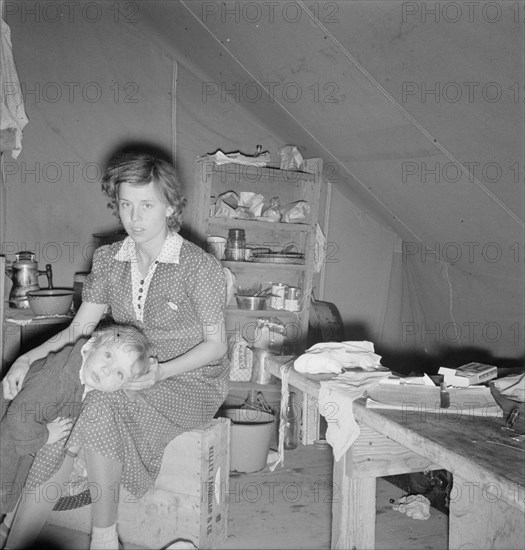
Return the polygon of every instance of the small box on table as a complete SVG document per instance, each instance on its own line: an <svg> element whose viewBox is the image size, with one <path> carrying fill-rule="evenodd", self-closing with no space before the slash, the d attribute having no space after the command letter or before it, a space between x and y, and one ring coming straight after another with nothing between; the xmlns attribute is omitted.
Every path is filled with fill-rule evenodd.
<svg viewBox="0 0 525 550"><path fill-rule="evenodd" d="M161 548L178 538L189 539L200 549L209 549L220 545L226 541L229 506L230 419L218 418L203 428L183 433L170 442L165 451L161 469L154 486L138 501L125 490L121 490L118 517L118 532L122 541L146 548ZM91 505L72 510L52 512L49 523L89 533L91 529Z"/></svg>
<svg viewBox="0 0 525 550"><path fill-rule="evenodd" d="M480 384L483 384L497 377L498 373L498 368L495 366L472 362L453 369L454 368L439 367L438 374L444 375L444 380L447 385L458 387L467 387Z"/></svg>
<svg viewBox="0 0 525 550"><path fill-rule="evenodd" d="M475 362L471 362L456 368L456 375L467 379L470 385L481 384L497 377L497 367L490 365Z"/></svg>

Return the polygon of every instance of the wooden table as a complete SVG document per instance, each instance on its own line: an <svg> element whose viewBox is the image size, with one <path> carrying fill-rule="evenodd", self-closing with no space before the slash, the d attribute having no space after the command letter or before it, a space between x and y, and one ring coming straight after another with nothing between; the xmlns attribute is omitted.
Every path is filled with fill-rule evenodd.
<svg viewBox="0 0 525 550"><path fill-rule="evenodd" d="M353 402L353 413L362 433L341 460L334 463L334 500L332 508L332 549L371 549L375 546L376 482L377 477L429 470L446 469L453 474L453 485L450 496L449 517L449 549L520 549L524 547L525 533L525 461L524 444L512 443L519 448L510 448L487 442L489 438L502 442L508 442L501 418L490 418L418 411L412 407L406 410L372 409L366 407L364 398ZM331 375L304 375L292 369L289 375L289 384L317 398L321 380L331 379ZM280 365L283 361L266 361L266 368L273 374L280 377Z"/></svg>
<svg viewBox="0 0 525 550"><path fill-rule="evenodd" d="M2 352L0 356L1 362L1 367L0 372L3 376L8 370L11 365L19 355L40 344L57 333L65 328L71 321L74 315L61 316L43 317L35 316L30 309L17 309L9 307L7 303L4 303L4 307L2 328ZM17 323L16 321L22 322L23 324Z"/></svg>

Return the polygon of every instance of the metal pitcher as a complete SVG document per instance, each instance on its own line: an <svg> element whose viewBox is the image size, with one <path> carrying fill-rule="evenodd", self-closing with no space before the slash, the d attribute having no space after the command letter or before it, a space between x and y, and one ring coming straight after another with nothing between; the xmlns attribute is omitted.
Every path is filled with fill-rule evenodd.
<svg viewBox="0 0 525 550"><path fill-rule="evenodd" d="M45 270L38 270L38 265L35 259L35 254L30 251L23 251L15 254L15 261L5 269L7 276L12 280L12 286L9 297L9 307L19 309L26 309L30 308L29 302L27 296L28 291L41 289L38 283L39 275L46 275L48 280L48 288L53 289L52 276L52 268L51 264L47 264Z"/></svg>

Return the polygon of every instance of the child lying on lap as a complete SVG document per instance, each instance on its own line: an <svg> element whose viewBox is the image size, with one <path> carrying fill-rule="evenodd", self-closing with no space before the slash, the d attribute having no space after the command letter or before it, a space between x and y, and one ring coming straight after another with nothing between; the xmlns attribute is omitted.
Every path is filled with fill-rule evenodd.
<svg viewBox="0 0 525 550"><path fill-rule="evenodd" d="M132 325L111 324L96 329L91 338L85 337L63 349L33 363L25 379L21 390L12 401L5 400L0 391L1 414L0 431L0 506L2 514L6 514L0 528L0 549L4 546L21 492L25 485L30 468L34 464L31 474L38 465L36 478L43 482L48 480L62 468L66 455L72 452L65 450L65 442L80 412L83 399L89 391L115 392L121 390L125 383L148 372L152 350L143 333ZM14 531L35 531L34 514L28 515L19 513L10 535L8 545L13 548L22 547Z"/></svg>

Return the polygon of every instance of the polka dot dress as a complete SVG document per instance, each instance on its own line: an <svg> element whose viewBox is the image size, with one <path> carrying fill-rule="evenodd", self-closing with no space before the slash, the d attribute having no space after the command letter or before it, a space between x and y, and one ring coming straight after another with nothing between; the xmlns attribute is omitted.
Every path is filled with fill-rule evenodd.
<svg viewBox="0 0 525 550"><path fill-rule="evenodd" d="M130 239L102 247L96 250L91 274L84 283L83 301L110 305L112 317L118 322L132 323L143 329L149 340L155 347L159 363L181 355L202 342L202 324L214 324L223 321L225 301L225 281L221 265L217 260L177 234L168 237L151 273L143 279L134 275L134 248L129 243ZM209 422L225 399L228 391L229 365L225 358L209 365L160 381L153 387L135 394L135 398L129 398L124 392L106 393L95 391L88 393L83 404L83 410L69 439L69 446L80 444L105 456L123 463L122 485L139 498L151 487L158 474L166 445L179 434L202 426Z"/></svg>

